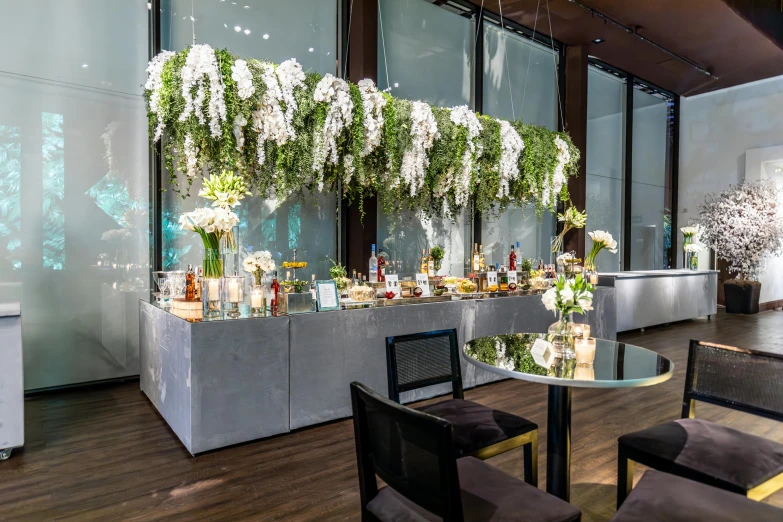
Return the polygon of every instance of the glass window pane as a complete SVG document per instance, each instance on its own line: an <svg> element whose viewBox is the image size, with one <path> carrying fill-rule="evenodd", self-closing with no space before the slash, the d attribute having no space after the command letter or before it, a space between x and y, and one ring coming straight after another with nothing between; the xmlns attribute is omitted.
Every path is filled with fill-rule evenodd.
<svg viewBox="0 0 783 522"><path fill-rule="evenodd" d="M640 270L669 268L669 251L671 243L670 210L667 206L667 192L671 191L667 183L668 167L670 160L669 137L669 123L670 101L635 88L633 94L633 128L631 232L631 270Z"/></svg>
<svg viewBox="0 0 783 522"><path fill-rule="evenodd" d="M603 230L612 234L619 246L618 253L614 254L605 250L598 254L597 261L598 270L606 272L621 270L622 256L623 198L623 184L625 82L621 79L591 67L588 71L588 111L586 165L586 202L587 220L586 231ZM592 248L588 237L586 249Z"/></svg>
<svg viewBox="0 0 783 522"><path fill-rule="evenodd" d="M236 55L280 63L294 57L306 71L336 74L337 6L336 0L289 0L282 2L271 0L244 0L240 2L219 2L211 0L194 0L193 7L197 43L206 43L215 48L226 48ZM271 251L279 266L282 260L292 260L292 249L297 248L297 258L309 262L300 279L314 272L319 279L328 279L329 258L336 259L336 218L337 198L335 192L302 199L293 198L276 207L276 201L246 198L236 210L241 220L239 238L242 248L248 251L262 249ZM193 209L196 205L205 206L208 202L196 196L201 185L198 179L190 189L188 198L183 199L170 189L163 196L163 234L164 270L202 264L202 247L197 235L179 230L178 219L180 214ZM180 50L192 43L191 0L164 0L161 18L163 49Z"/></svg>
<svg viewBox="0 0 783 522"><path fill-rule="evenodd" d="M472 54L475 28L472 21L423 0L381 0L379 12L378 69L378 86L383 89L390 85L392 95L403 98L425 101L438 106L472 105ZM394 216L385 216L379 204L377 231L379 246L390 258L393 269L403 276L411 276L418 271L422 248L429 248L436 245L443 246L446 254L440 274L464 275L466 259L471 248L472 218L470 211L466 211L453 223L447 219L426 219L418 213L404 212Z"/></svg>
<svg viewBox="0 0 783 522"><path fill-rule="evenodd" d="M110 2L90 0L23 2L0 0L0 46L14 51L0 54L0 273L0 301L20 299L22 303L25 389L37 389L138 374L138 298L148 295L148 151L146 111L142 95L148 51L148 9L145 1Z"/></svg>
<svg viewBox="0 0 783 522"><path fill-rule="evenodd" d="M557 55L552 51L506 30L505 39L501 28L489 22L484 23L484 46L483 113L494 117L512 120L521 118L525 122L544 126L552 130L557 130L557 88L556 73ZM487 259L491 263L507 264L510 245L520 243L521 255L525 257L543 258L548 263L551 237L556 233L554 216L547 211L539 221L533 206L522 209L514 207L497 216L489 214L482 215L482 239Z"/></svg>

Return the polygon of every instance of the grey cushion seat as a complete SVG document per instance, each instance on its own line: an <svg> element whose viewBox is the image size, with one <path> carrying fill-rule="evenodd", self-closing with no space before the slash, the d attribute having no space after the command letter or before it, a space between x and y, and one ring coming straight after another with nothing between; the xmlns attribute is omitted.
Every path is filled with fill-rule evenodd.
<svg viewBox="0 0 783 522"><path fill-rule="evenodd" d="M611 522L689 522L698 521L721 522L783 522L783 510L770 505L750 500L743 496L697 482L654 470L648 470L625 501Z"/></svg>
<svg viewBox="0 0 783 522"><path fill-rule="evenodd" d="M458 457L468 456L483 448L532 431L538 428L536 424L521 417L505 412L492 409L474 402L460 399L450 399L416 408L419 410L443 419L447 420L453 424L453 442Z"/></svg>
<svg viewBox="0 0 783 522"><path fill-rule="evenodd" d="M456 460L459 478L464 518L465 522L564 522L579 521L581 516L580 511L566 502L507 474L473 457L466 457ZM379 490L378 495L367 504L367 509L381 521L408 522L437 522L441 518L411 502L388 486Z"/></svg>
<svg viewBox="0 0 783 522"><path fill-rule="evenodd" d="M660 466L654 466L659 469L694 479L729 490L744 493L783 472L783 445L770 440L745 433L722 425L699 419L682 419L621 436L618 440L619 444L644 457L665 460L670 466L667 470Z"/></svg>

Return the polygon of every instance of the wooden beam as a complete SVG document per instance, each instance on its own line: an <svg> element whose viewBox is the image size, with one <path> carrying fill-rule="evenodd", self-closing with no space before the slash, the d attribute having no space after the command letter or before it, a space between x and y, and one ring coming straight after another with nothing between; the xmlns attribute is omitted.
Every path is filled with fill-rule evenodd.
<svg viewBox="0 0 783 522"><path fill-rule="evenodd" d="M572 203L580 211L585 210L586 200L586 159L587 105L588 61L588 46L567 46L565 50L565 100L564 107L565 129L570 135L575 145L581 152L578 177L569 178L568 187ZM585 229L571 230L564 238L564 251L575 251L578 258L585 258Z"/></svg>

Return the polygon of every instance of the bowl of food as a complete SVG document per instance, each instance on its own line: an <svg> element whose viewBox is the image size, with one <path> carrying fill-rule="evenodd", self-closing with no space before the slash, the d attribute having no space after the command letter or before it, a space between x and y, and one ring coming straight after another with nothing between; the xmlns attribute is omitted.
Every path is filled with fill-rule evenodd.
<svg viewBox="0 0 783 522"><path fill-rule="evenodd" d="M463 294L468 294L473 293L477 291L477 285L472 280L468 279L462 279L457 283L456 288L457 292Z"/></svg>
<svg viewBox="0 0 783 522"><path fill-rule="evenodd" d="M498 285L494 284L488 286L488 291L491 292L497 292L499 288L498 289Z"/></svg>
<svg viewBox="0 0 783 522"><path fill-rule="evenodd" d="M354 285L348 289L348 294L351 299L358 302L365 302L373 300L375 297L375 289L370 286L358 285Z"/></svg>
<svg viewBox="0 0 783 522"><path fill-rule="evenodd" d="M416 286L413 290L413 296L417 298L422 296L423 292L422 288L418 286Z"/></svg>

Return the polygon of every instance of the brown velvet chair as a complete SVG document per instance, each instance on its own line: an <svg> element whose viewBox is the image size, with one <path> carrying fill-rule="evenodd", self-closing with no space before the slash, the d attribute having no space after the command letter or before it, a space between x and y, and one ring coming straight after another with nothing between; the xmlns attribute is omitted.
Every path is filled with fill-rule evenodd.
<svg viewBox="0 0 783 522"><path fill-rule="evenodd" d="M581 512L566 502L503 472L473 457L457 459L453 436L453 426L449 421L396 403L354 381L351 385L351 393L361 501L362 521L425 521L569 522L580 521ZM376 476L385 482L386 486L379 489Z"/></svg>
<svg viewBox="0 0 783 522"><path fill-rule="evenodd" d="M442 383L452 383L453 398L417 408L422 411L447 420L454 425L454 443L457 457L472 456L483 460L518 447L523 447L525 481L537 486L538 436L538 426L529 420L464 399L456 329L451 329L408 335L387 337L387 362L389 397L396 402L400 403L400 393Z"/></svg>
<svg viewBox="0 0 783 522"><path fill-rule="evenodd" d="M646 472L610 522L689 522L698 521L721 522L779 522L783 520L783 510L770 505L750 500L740 495L666 473L651 470Z"/></svg>
<svg viewBox="0 0 783 522"><path fill-rule="evenodd" d="M696 400L730 408L783 422L783 356L774 354L691 340L690 346L681 419L622 436L618 440L618 479L617 504L619 509L632 487L634 462L659 470L743 495L753 500L761 500L783 487L783 445L770 440L752 435L718 424L694 418Z"/></svg>

